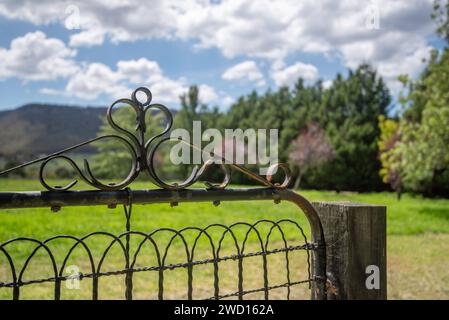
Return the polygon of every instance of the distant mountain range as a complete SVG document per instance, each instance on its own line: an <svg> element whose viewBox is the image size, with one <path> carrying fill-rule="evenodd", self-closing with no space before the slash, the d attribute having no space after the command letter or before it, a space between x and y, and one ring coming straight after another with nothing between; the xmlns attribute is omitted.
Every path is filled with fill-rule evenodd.
<svg viewBox="0 0 449 320"><path fill-rule="evenodd" d="M13 110L0 111L0 156L4 156L8 157L20 155L20 159L38 155L51 153L95 137L99 129L106 114L106 107L79 107L59 105L35 104L28 104Z"/></svg>

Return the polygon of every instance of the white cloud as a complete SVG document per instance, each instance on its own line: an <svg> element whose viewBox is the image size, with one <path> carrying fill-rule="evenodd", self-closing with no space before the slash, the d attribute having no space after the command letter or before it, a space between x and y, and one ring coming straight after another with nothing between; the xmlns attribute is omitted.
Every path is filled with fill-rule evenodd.
<svg viewBox="0 0 449 320"><path fill-rule="evenodd" d="M164 103L171 102L178 102L180 95L187 91L187 87L183 81L171 79L165 76L157 62L148 60L144 58L136 60L119 61L115 71L105 64L99 63L92 63L87 65L69 80L66 87L66 94L78 97L82 99L91 100L97 99L100 95L105 94L114 98L126 97L131 92L131 88L138 86L145 86L151 88L155 102L160 102Z"/></svg>
<svg viewBox="0 0 449 320"><path fill-rule="evenodd" d="M70 76L78 70L76 63L72 58L76 55L76 51L66 47L61 40L53 38L48 38L42 31L37 31L26 34L11 41L10 48L0 48L0 78L5 78L14 77L19 79L32 81L49 80Z"/></svg>
<svg viewBox="0 0 449 320"><path fill-rule="evenodd" d="M235 104L235 99L232 97L228 95L223 98L223 105L224 107L228 107L232 105L234 102Z"/></svg>
<svg viewBox="0 0 449 320"><path fill-rule="evenodd" d="M0 79L12 77L28 81L54 80L58 78L67 78L68 80L64 91L46 87L39 91L44 94L55 95L59 94L77 97L86 100L94 100L103 94L115 98L126 96L131 92L131 88L138 86L149 86L159 102L178 102L180 95L186 92L187 88L184 80L171 79L165 76L157 62L141 58L136 60L118 61L115 71L105 64L96 62L85 64L75 61L76 50L66 47L63 41L53 38L48 38L42 31L36 31L17 38L12 41L9 48L0 48ZM204 100L208 102L216 98L213 88L202 84Z"/></svg>
<svg viewBox="0 0 449 320"><path fill-rule="evenodd" d="M19 0L17 1L8 1L0 3L0 14L8 18L26 21L39 25L46 25L50 23L59 23L65 26L69 20L70 24L74 23L80 27L80 33L73 35L70 42L72 46L89 46L102 44L106 35L112 42L131 41L139 39L156 37L163 38L168 38L176 26L176 17L186 5L175 0L153 1L149 4L143 5L140 1L134 0L125 1L111 0L90 1L86 0L60 1L43 0L37 1Z"/></svg>
<svg viewBox="0 0 449 320"><path fill-rule="evenodd" d="M193 40L198 48L217 48L228 58L239 56L263 58L270 61L283 60L290 54L305 52L322 54L332 58L338 57L345 66L352 67L361 62L372 63L392 86L398 73L417 74L422 68L421 59L428 56L426 37L434 32L435 27L430 18L433 0L373 0L369 2L354 0L321 0L281 0L277 1L223 0L218 3L204 0L155 0L144 6L137 0L120 1L116 0L74 1L69 2L79 8L80 31L71 36L70 46L90 46L102 44L106 40L117 42L156 38ZM28 21L37 25L56 23L65 24L67 3L44 0L36 1L18 0L0 3L0 15L13 19ZM367 28L367 21L373 13L379 16L379 29Z"/></svg>
<svg viewBox="0 0 449 320"><path fill-rule="evenodd" d="M162 78L162 71L158 63L154 61L147 60L146 58L141 58L137 60L118 61L117 65L118 73L124 78L128 79L130 82L135 83L151 82L153 83Z"/></svg>
<svg viewBox="0 0 449 320"><path fill-rule="evenodd" d="M280 64L274 64L271 71L271 76L277 86L293 86L300 77L307 81L311 81L316 80L318 76L318 72L317 68L313 65L309 64L305 64L300 62L295 63L295 64L285 67Z"/></svg>
<svg viewBox="0 0 449 320"><path fill-rule="evenodd" d="M208 85L204 84L203 84L198 87L199 91L199 98L201 102L206 103L206 104L217 100L218 99L218 95L214 88Z"/></svg>
<svg viewBox="0 0 449 320"><path fill-rule="evenodd" d="M398 75L404 74L408 74L414 77L424 68L423 60L429 58L431 49L424 40L416 36L410 36L406 43L400 43L404 40L401 34L389 34L379 36L382 46L378 46L377 42L367 41L360 41L341 46L344 62L348 67L355 68L362 63L370 63L376 66L379 72L384 78L395 94L401 86L397 79Z"/></svg>
<svg viewBox="0 0 449 320"><path fill-rule="evenodd" d="M16 78L26 81L54 80L60 78L67 78L68 80L64 90L45 87L39 90L41 94L74 96L86 100L94 100L103 95L114 98L120 98L128 96L133 88L140 86L150 87L156 102L167 103L178 103L180 95L184 94L188 89L185 79L171 79L165 75L157 62L142 58L134 60L124 60L117 62L115 71L105 64L97 62L89 63L76 62L76 50L67 47L63 41L55 38L48 38L42 31L36 31L17 38L12 41L9 48L0 48L0 78ZM199 84L201 102L208 103L218 100L219 96L211 85Z"/></svg>
<svg viewBox="0 0 449 320"><path fill-rule="evenodd" d="M294 19L299 16L298 1L278 1L260 0L258 1L222 1L218 4L212 4L202 1L195 3L192 8L178 18L178 24L177 35L182 38L188 38L199 39L199 47L215 47L220 49L226 57L234 57L240 55L267 58L276 58L287 54L286 39L291 35L286 32Z"/></svg>
<svg viewBox="0 0 449 320"><path fill-rule="evenodd" d="M332 86L333 82L333 80L325 80L324 82L323 80L322 86L324 89L328 89Z"/></svg>
<svg viewBox="0 0 449 320"><path fill-rule="evenodd" d="M102 31L93 29L95 30L89 30L80 32L71 36L70 39L69 45L73 47L90 47L99 45L103 44L104 40L104 34Z"/></svg>
<svg viewBox="0 0 449 320"><path fill-rule="evenodd" d="M50 95L60 95L64 94L64 92L60 90L57 89L44 87L44 88L39 89L39 92L43 94Z"/></svg>
<svg viewBox="0 0 449 320"><path fill-rule="evenodd" d="M104 95L113 99L117 99L129 96L134 88L141 86L149 87L153 95L153 102L158 103L179 103L179 97L188 91L188 87L184 79L172 79L164 75L162 70L157 62L149 60L145 58L141 58L136 60L124 60L117 62L115 70L102 63L93 63L87 64L82 67L71 77L70 77L64 90L62 91L49 88L44 88L39 91L44 94L73 96L85 100L94 100ZM204 103L209 103L218 100L219 96L211 85L199 84L200 96L200 100Z"/></svg>
<svg viewBox="0 0 449 320"><path fill-rule="evenodd" d="M120 83L121 77L119 73L113 71L107 65L100 63L92 63L81 70L70 79L66 86L66 92L68 95L75 96L82 99L89 100L97 99L100 94L107 94L119 98L117 95L123 95L129 91L128 87Z"/></svg>
<svg viewBox="0 0 449 320"><path fill-rule="evenodd" d="M265 81L263 76L259 68L255 62L256 61L248 60L233 66L225 71L222 75L222 78L226 80L241 80L255 82L260 86L265 85Z"/></svg>

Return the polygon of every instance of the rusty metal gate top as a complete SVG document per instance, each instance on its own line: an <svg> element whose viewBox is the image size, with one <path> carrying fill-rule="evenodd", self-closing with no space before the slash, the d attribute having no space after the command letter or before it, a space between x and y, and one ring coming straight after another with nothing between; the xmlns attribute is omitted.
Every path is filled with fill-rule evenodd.
<svg viewBox="0 0 449 320"><path fill-rule="evenodd" d="M48 191L18 192L0 192L0 209L49 207L56 211L65 206L86 206L105 205L112 207L123 204L126 224L125 232L119 235L101 231L91 233L83 237L64 235L55 236L43 241L31 238L21 237L0 243L0 250L6 260L6 266L9 271L9 280L3 280L0 271L0 288L11 288L13 299L20 299L20 287L44 283L54 283L54 299L61 299L61 283L72 278L64 274L64 269L71 254L77 247L85 250L90 272L77 274L78 279L92 278L92 299L98 299L98 281L100 277L125 275L125 299L133 299L133 274L145 271L155 271L158 275L158 299L164 299L164 275L166 271L182 268L187 269L187 298L193 299L193 267L201 265L213 265L214 294L209 298L216 299L235 297L241 299L247 294L264 291L264 297L268 300L270 289L287 288L286 298L290 299L290 286L308 282L312 289L312 299L325 299L325 250L323 234L320 221L314 208L305 198L287 188L292 178L287 164L277 163L270 166L265 177L259 176L243 166L229 162L220 155L210 153L210 159L200 167L195 167L188 178L183 183L168 183L161 179L154 164L156 152L161 145L170 139L169 134L174 120L168 108L160 104L152 103L152 95L149 89L142 87L133 92L130 99L119 99L107 109L107 122L118 134L103 135L49 155L0 172L0 176L40 162L39 180ZM271 200L278 203L282 200L294 203L306 216L310 225L312 240L308 242L303 230L297 222L286 219L275 221L264 219L253 223L239 222L232 225L214 224L202 228L190 227L179 230L160 228L148 233L131 230L131 213L134 204L170 203L173 207L182 202L210 202L217 206L221 201L253 201ZM119 183L102 183L94 174L87 160L84 160L84 171L66 153L103 139L114 139L126 147L131 157L131 168L126 178ZM71 190L78 181L76 179L64 186L51 186L46 180L44 174L46 166L56 159L68 162L82 181L98 190L81 191ZM259 288L245 289L243 282L243 259L258 256L262 257L263 287ZM24 274L33 258L40 249L50 258L53 276L24 280ZM238 262L237 284L238 290L234 292L220 292L219 263L230 260ZM271 285L268 279L267 256L281 253L285 256L286 282ZM305 249L307 255L308 279L292 280L290 272L289 252ZM225 175L220 184L205 182L206 189L189 189L218 158L222 160L220 166ZM130 106L136 114L136 127L133 133L114 122L113 111L120 103ZM145 114L158 109L165 117L165 127L163 131L145 140L146 127ZM119 247L122 252L125 263L123 268L106 272L101 268L113 245ZM226 188L231 181L231 170L237 170L264 186L261 188ZM22 242L34 243L35 247L25 259L22 268L18 267L8 249L13 245ZM110 241L97 264L86 241L97 236L109 237ZM186 261L169 265L166 259L173 242L177 239L183 243ZM49 244L62 239L68 239L74 242L64 257L63 262L59 264ZM161 189L132 190L128 187L142 172L147 172L152 182ZM153 248L157 263L153 266L137 266L136 262L145 243ZM304 244L290 246L281 228L287 224L296 227L300 238L304 240ZM205 237L210 246L211 258L195 260L195 249L200 237ZM270 234L277 229L283 237L283 248L269 249ZM244 251L250 232L255 233L261 250L253 252ZM221 255L222 241L227 236L233 239L235 254ZM162 251L154 236L162 233L172 234L170 240ZM234 230L242 226L247 229L243 241L239 243ZM279 168L284 174L284 181L276 184L273 180L273 175ZM197 232L193 245L189 246L184 234L191 231ZM257 228L264 224L269 226L269 231L264 240ZM141 237L140 242L132 254L130 237ZM210 234L213 229L221 231L218 243L214 241ZM144 102L138 99L138 93L145 95ZM191 147L196 148L190 142L182 141Z"/></svg>

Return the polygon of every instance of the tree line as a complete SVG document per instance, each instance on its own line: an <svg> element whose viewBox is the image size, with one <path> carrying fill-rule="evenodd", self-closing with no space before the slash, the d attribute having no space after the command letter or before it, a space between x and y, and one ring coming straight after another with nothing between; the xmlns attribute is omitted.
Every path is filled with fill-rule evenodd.
<svg viewBox="0 0 449 320"><path fill-rule="evenodd" d="M364 64L343 74L337 74L328 87L320 80L314 83L309 83L299 78L293 87L283 87L261 93L254 91L240 97L226 111L200 102L198 86L191 86L186 94L180 97L180 108L174 117L174 127L191 130L193 120L201 120L203 129L214 128L221 130L238 128L242 129L275 128L279 130L279 161L289 163L293 173L295 187L345 191L366 191L395 190L399 196L405 191L431 196L449 196L449 48L449 6L447 1L435 0L432 17L437 24L437 32L445 42L443 49L433 50L428 61L423 61L425 68L418 78L412 79L407 75L400 76L403 87L396 104L392 104L392 96L384 80L372 65ZM108 177L112 174L126 175L129 164L129 156L111 141L98 147L95 169L99 177ZM157 156L157 164L165 173L168 179L188 175L191 168L171 165L164 148ZM135 124L135 114L126 112L125 108L117 110L115 120L131 130ZM164 120L161 116L149 114L148 138L161 130ZM252 183L244 176L234 172L233 183L243 184ZM98 134L102 135L113 133L106 121ZM211 169L207 178L217 178L215 171ZM254 170L256 166L248 166Z"/></svg>
<svg viewBox="0 0 449 320"><path fill-rule="evenodd" d="M360 191L377 191L389 188L396 191L399 197L404 190L430 196L449 196L449 48L449 5L447 1L435 0L432 17L436 24L438 33L445 42L443 49L432 51L423 71L417 79L413 80L407 75L399 76L404 88L398 98L399 106L391 104L392 97L383 79L371 65L365 63L354 70L348 70L347 75L337 74L328 88L324 88L322 80L310 85L300 78L292 88L283 87L260 94L255 91L241 97L227 111L221 112L216 108L198 103L198 88L194 86L181 99L181 109L177 114L175 124L187 128L192 119L200 119L205 127L226 128L279 128L279 153L280 161L289 163L293 169L296 187L300 185L307 188ZM244 176L237 176L237 183L248 183Z"/></svg>
<svg viewBox="0 0 449 320"><path fill-rule="evenodd" d="M382 166L381 175L384 182L389 184L399 195L405 190L421 193L428 196L449 196L449 54L449 2L436 0L434 4L434 10L432 17L437 25L437 32L446 44L441 50L433 50L424 70L418 79L412 80L406 75L399 77L404 87L399 99L402 106L400 111L396 117L392 118L380 117L381 135L379 139L380 158Z"/></svg>
<svg viewBox="0 0 449 320"><path fill-rule="evenodd" d="M260 94L255 91L239 98L228 110L220 112L219 109L199 103L197 86L193 86L186 95L181 98L181 108L177 113L175 119L175 127L190 128L193 119L202 121L203 128L217 128L223 130L227 128L240 128L244 130L252 128L275 128L279 130L279 161L289 163L293 170L295 185L309 188L343 190L369 191L385 189L379 174L382 165L379 160L377 140L380 134L378 122L379 116L387 117L388 110L391 100L387 86L382 79L371 66L364 64L354 70L349 70L347 77L338 73L329 88L324 89L322 81L307 85L300 77L293 88L283 87ZM233 181L237 183L250 183L244 176L237 174Z"/></svg>
<svg viewBox="0 0 449 320"><path fill-rule="evenodd" d="M364 64L353 70L348 70L347 76L338 73L329 88L324 88L321 81L308 85L300 77L293 88L283 87L260 94L255 91L241 97L226 111L199 103L197 86L193 86L181 99L181 108L174 119L176 127L190 128L192 120L201 120L204 128L240 128L244 130L251 128L279 128L279 160L290 164L293 169L295 184L306 188L359 191L378 191L390 188L400 195L404 190L431 196L449 196L449 48L440 51L434 50L421 75L414 81L404 74L400 78L403 88L398 100L400 106L391 104L392 98L385 82L372 66ZM233 180L237 183L249 183L244 176L239 175Z"/></svg>

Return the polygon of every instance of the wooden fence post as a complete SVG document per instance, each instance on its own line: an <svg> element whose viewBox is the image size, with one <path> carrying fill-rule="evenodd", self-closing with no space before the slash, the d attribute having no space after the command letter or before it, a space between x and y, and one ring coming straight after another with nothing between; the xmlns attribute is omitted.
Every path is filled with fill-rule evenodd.
<svg viewBox="0 0 449 320"><path fill-rule="evenodd" d="M328 299L387 299L386 236L386 207L382 206L344 202L317 202L313 204L321 220L326 244L326 273L332 285L328 290Z"/></svg>

